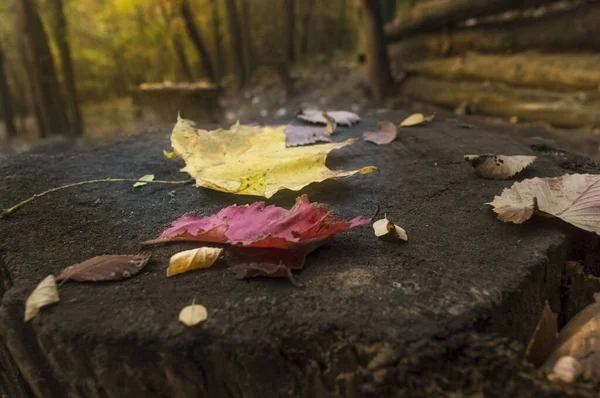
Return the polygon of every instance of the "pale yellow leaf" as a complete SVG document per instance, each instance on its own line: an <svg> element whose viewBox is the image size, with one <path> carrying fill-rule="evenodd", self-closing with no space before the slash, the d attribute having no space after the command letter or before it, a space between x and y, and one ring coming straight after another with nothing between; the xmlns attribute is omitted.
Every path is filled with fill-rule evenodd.
<svg viewBox="0 0 600 398"><path fill-rule="evenodd" d="M179 321L189 327L194 326L201 322L205 321L207 318L207 311L205 307L201 305L197 304L193 304L183 308L179 314Z"/></svg>
<svg viewBox="0 0 600 398"><path fill-rule="evenodd" d="M406 231L402 228L398 226L391 222L386 217L373 223L373 227L375 235L380 238L384 238L388 239L408 241L408 237Z"/></svg>
<svg viewBox="0 0 600 398"><path fill-rule="evenodd" d="M286 148L286 126L264 127L245 126L237 124L226 130L220 129L212 131L197 129L185 119L179 119L172 132L171 140L174 151L183 158L186 164L182 171L189 173L196 181L196 185L220 191L241 194L270 197L280 190L285 189L297 191L311 183L333 178L347 177L357 173L368 173L376 170L371 165L358 170L344 171L334 171L326 167L325 162L329 152L353 143L353 139L338 143L330 143L318 145Z"/></svg>
<svg viewBox="0 0 600 398"><path fill-rule="evenodd" d="M489 154L483 154L481 155L465 155L464 158L475 170L476 174L481 177L489 179L506 179L511 177L523 170L535 161L536 157L534 156L512 156Z"/></svg>
<svg viewBox="0 0 600 398"><path fill-rule="evenodd" d="M487 204L493 206L493 211L497 213L500 220L519 224L530 218L535 211L542 214L559 218L581 229L600 234L600 175L574 174L553 178L535 178L516 183L504 190L500 196L496 196L493 201Z"/></svg>
<svg viewBox="0 0 600 398"><path fill-rule="evenodd" d="M59 301L59 297L55 279L53 275L50 275L43 280L39 284L29 296L26 301L25 308L24 320L28 321L37 315L39 311L39 309L45 306Z"/></svg>
<svg viewBox="0 0 600 398"><path fill-rule="evenodd" d="M204 247L190 250L177 253L170 258L169 265L166 271L167 277L193 270L207 268L213 265L218 258L223 253L223 248Z"/></svg>
<svg viewBox="0 0 600 398"><path fill-rule="evenodd" d="M148 181L153 181L155 177L153 174L148 174L150 175L145 175L140 178L139 181L134 184L133 183L133 187L137 187L146 185Z"/></svg>
<svg viewBox="0 0 600 398"><path fill-rule="evenodd" d="M420 125L429 122L433 121L435 117L435 114L434 114L427 116L421 113L416 113L411 115L405 119L400 123L400 127L408 127Z"/></svg>

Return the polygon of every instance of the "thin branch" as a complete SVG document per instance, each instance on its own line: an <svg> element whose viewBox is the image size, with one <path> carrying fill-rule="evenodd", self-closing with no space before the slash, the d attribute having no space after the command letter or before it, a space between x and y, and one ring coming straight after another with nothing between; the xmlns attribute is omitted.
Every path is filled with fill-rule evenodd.
<svg viewBox="0 0 600 398"><path fill-rule="evenodd" d="M108 178L104 179L100 179L78 182L65 185L49 189L40 193L38 193L20 202L9 208L5 209L0 212L0 219L8 216L27 204L38 198L54 192L68 188L90 184L112 182L139 182L151 184L155 183L158 184L162 184L183 185L193 183L195 179L191 178L186 180L176 181L166 181L162 180L146 181L137 179L117 178Z"/></svg>

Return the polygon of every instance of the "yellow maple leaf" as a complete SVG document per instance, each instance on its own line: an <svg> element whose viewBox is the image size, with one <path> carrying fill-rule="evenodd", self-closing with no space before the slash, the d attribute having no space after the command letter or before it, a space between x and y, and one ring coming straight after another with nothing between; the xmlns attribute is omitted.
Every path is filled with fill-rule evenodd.
<svg viewBox="0 0 600 398"><path fill-rule="evenodd" d="M240 194L270 197L281 189L299 190L313 182L318 182L331 178L347 177L357 173L365 174L376 170L373 165L350 171L334 171L326 167L325 162L328 152L351 144L353 140L338 143L286 148L285 141L285 126L265 127L258 127L235 124L229 130L219 129L212 131L196 129L193 122L179 118L171 134L171 143L175 153L183 158L186 164L182 171L189 173L196 181L196 185L220 191Z"/></svg>

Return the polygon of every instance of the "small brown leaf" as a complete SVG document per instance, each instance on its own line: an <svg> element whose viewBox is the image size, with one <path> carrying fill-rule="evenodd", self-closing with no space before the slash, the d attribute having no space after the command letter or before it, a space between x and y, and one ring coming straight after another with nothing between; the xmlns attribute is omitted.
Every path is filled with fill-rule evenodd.
<svg viewBox="0 0 600 398"><path fill-rule="evenodd" d="M378 145L383 145L388 144L395 140L397 136L397 128L394 123L387 121L377 121L377 131L373 131L365 132L363 135L364 140L367 141L372 142Z"/></svg>
<svg viewBox="0 0 600 398"><path fill-rule="evenodd" d="M489 154L483 154L481 155L465 155L464 157L467 162L474 168L477 175L483 178L500 180L510 178L524 169L534 162L536 158L535 156L512 156Z"/></svg>
<svg viewBox="0 0 600 398"><path fill-rule="evenodd" d="M549 355L552 349L558 330L557 320L548 303L546 302L532 336L527 347L525 356L526 360L535 365L536 367L541 365Z"/></svg>
<svg viewBox="0 0 600 398"><path fill-rule="evenodd" d="M137 273L146 265L151 256L149 255L103 255L89 259L77 264L72 265L66 268L58 275L57 280L65 280L72 279L78 281L110 281L128 278Z"/></svg>

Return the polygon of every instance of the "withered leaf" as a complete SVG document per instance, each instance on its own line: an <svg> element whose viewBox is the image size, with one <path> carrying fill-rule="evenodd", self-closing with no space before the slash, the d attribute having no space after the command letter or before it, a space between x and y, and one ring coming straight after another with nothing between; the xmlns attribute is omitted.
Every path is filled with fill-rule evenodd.
<svg viewBox="0 0 600 398"><path fill-rule="evenodd" d="M148 262L151 255L104 255L94 257L77 264L72 265L66 268L58 275L57 280L65 280L72 279L78 281L110 281L128 278L139 272Z"/></svg>
<svg viewBox="0 0 600 398"><path fill-rule="evenodd" d="M286 128L286 147L291 147L307 145L326 142L333 142L326 130L323 127L287 125Z"/></svg>
<svg viewBox="0 0 600 398"><path fill-rule="evenodd" d="M510 178L524 169L534 162L536 158L535 156L512 156L489 154L483 154L481 155L465 155L464 157L467 162L474 168L477 175L483 178L500 180Z"/></svg>
<svg viewBox="0 0 600 398"><path fill-rule="evenodd" d="M574 174L553 178L535 178L516 183L504 190L500 196L496 196L493 201L487 204L493 206L493 211L497 213L500 220L508 222L521 223L530 218L536 212L559 218L581 229L600 234L600 175L580 174Z"/></svg>
<svg viewBox="0 0 600 398"><path fill-rule="evenodd" d="M372 142L378 145L383 145L388 144L395 140L397 136L397 128L395 124L391 122L387 121L377 121L377 130L365 132L363 135L364 140L367 141Z"/></svg>
<svg viewBox="0 0 600 398"><path fill-rule="evenodd" d="M557 320L548 303L546 302L532 336L527 347L525 356L527 361L535 365L536 367L542 365L543 363L548 357L551 351L558 332Z"/></svg>
<svg viewBox="0 0 600 398"><path fill-rule="evenodd" d="M565 357L572 357L577 361L580 367L580 371L585 379L589 379L600 380L600 303L596 302L589 305L571 319L558 335L554 345L552 353L542 366L542 370L550 374L555 373L558 368L560 373L554 375L563 380L578 375L576 371L577 365L571 360L561 360L565 363L558 364L558 361Z"/></svg>
<svg viewBox="0 0 600 398"><path fill-rule="evenodd" d="M167 277L197 269L208 268L214 264L223 251L223 248L206 247L202 247L177 253L170 258L169 265L166 271Z"/></svg>
<svg viewBox="0 0 600 398"><path fill-rule="evenodd" d="M207 311L205 307L201 305L197 304L193 304L183 308L179 314L179 321L189 327L194 326L201 322L205 321L207 318Z"/></svg>
<svg viewBox="0 0 600 398"><path fill-rule="evenodd" d="M53 275L50 275L43 279L28 297L25 304L25 310L24 319L26 322L30 320L38 314L40 308L59 301L59 297L55 279Z"/></svg>
<svg viewBox="0 0 600 398"><path fill-rule="evenodd" d="M389 221L386 217L373 223L373 227L375 235L379 238L386 240L399 240L408 241L408 237L406 231L402 228Z"/></svg>
<svg viewBox="0 0 600 398"><path fill-rule="evenodd" d="M327 118L325 114L334 120L338 125L345 126L351 126L354 124L359 123L360 117L356 114L351 112L345 111L324 111L312 109L306 109L298 112L296 116L299 120L302 120L309 123L327 125Z"/></svg>
<svg viewBox="0 0 600 398"><path fill-rule="evenodd" d="M133 187L137 187L147 185L148 180L149 181L153 181L155 177L154 174L148 174L150 175L145 175L140 178L137 182L133 184Z"/></svg>
<svg viewBox="0 0 600 398"><path fill-rule="evenodd" d="M411 115L405 119L400 123L400 127L408 127L415 126L430 122L434 120L435 116L435 114L430 115L426 116L424 114L420 113L416 113L412 115Z"/></svg>

